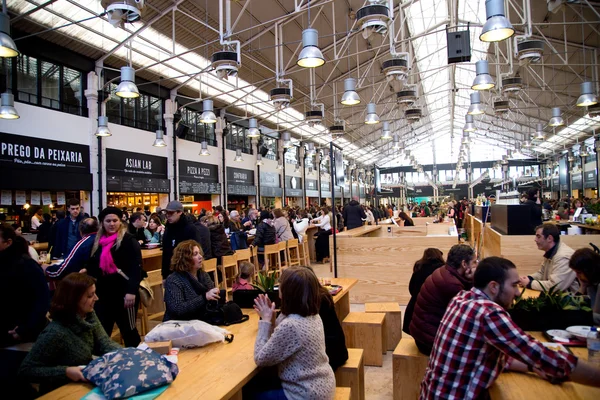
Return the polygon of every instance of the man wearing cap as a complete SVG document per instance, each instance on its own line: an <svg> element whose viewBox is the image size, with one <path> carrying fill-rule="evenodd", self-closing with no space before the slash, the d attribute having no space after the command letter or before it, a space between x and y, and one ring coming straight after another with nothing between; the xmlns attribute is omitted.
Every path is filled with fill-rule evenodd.
<svg viewBox="0 0 600 400"><path fill-rule="evenodd" d="M187 240L195 240L201 245L203 252L204 258L208 259L212 257L210 242L210 234L205 226L206 232L202 233L200 225L196 226L190 218L183 214L183 206L181 202L175 200L168 203L166 209L166 226L163 238L162 271L162 276L165 280L171 272L170 268L171 258L175 247L181 242Z"/></svg>

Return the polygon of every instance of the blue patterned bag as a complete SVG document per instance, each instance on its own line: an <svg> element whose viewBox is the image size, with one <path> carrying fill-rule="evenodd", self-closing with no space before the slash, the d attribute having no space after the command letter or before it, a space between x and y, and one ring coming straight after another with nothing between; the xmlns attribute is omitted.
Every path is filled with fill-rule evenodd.
<svg viewBox="0 0 600 400"><path fill-rule="evenodd" d="M113 399L129 397L172 382L178 374L178 366L154 351L131 348L124 348L108 353L101 357L97 358L88 364L82 372L84 377L99 387L106 398Z"/></svg>

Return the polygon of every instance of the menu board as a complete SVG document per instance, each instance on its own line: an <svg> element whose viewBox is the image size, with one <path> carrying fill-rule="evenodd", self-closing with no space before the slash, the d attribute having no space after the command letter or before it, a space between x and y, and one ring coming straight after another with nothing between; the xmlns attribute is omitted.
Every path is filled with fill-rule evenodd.
<svg viewBox="0 0 600 400"><path fill-rule="evenodd" d="M559 191L559 177L557 176L552 178L552 186L553 191Z"/></svg>
<svg viewBox="0 0 600 400"><path fill-rule="evenodd" d="M40 205L40 191L31 191L30 198L30 204L33 205Z"/></svg>
<svg viewBox="0 0 600 400"><path fill-rule="evenodd" d="M170 182L167 178L167 158L145 154L129 152L112 149L106 149L107 191L136 192L165 193L170 193Z"/></svg>
<svg viewBox="0 0 600 400"><path fill-rule="evenodd" d="M581 187L582 179L582 175L580 172L572 175L572 185L575 186L571 189L580 189Z"/></svg>
<svg viewBox="0 0 600 400"><path fill-rule="evenodd" d="M262 186L261 184L260 191L261 196L268 197L282 197L283 195L283 191L281 188L266 186Z"/></svg>
<svg viewBox="0 0 600 400"><path fill-rule="evenodd" d="M278 173L264 172L261 171L260 176L260 182L261 188L264 187L275 187L279 188L280 186L280 176Z"/></svg>
<svg viewBox="0 0 600 400"><path fill-rule="evenodd" d="M597 185L596 170L594 169L595 170L586 171L585 173L584 182L584 186L587 188L595 188Z"/></svg>
<svg viewBox="0 0 600 400"><path fill-rule="evenodd" d="M226 168L227 180L227 191L228 195L256 196L256 187L254 184L254 171L238 168L228 167Z"/></svg>
<svg viewBox="0 0 600 400"><path fill-rule="evenodd" d="M285 176L286 197L303 197L302 182L302 178L293 176Z"/></svg>
<svg viewBox="0 0 600 400"><path fill-rule="evenodd" d="M183 160L179 160L179 190L181 194L221 194L221 185L218 181L218 166L216 165L202 163Z"/></svg>
<svg viewBox="0 0 600 400"><path fill-rule="evenodd" d="M12 205L12 191L10 190L2 190L1 193L0 200L0 204L5 205Z"/></svg>
<svg viewBox="0 0 600 400"><path fill-rule="evenodd" d="M306 196L309 197L319 197L318 186L318 182L319 181L315 180L306 179L305 181L306 187L305 185Z"/></svg>

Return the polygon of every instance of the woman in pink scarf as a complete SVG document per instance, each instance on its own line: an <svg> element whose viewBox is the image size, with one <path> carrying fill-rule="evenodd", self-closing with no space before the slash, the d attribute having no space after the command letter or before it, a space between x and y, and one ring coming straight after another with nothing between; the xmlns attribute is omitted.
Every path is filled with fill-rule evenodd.
<svg viewBox="0 0 600 400"><path fill-rule="evenodd" d="M92 250L92 254L87 267L87 273L97 279L96 292L99 299L95 304L95 310L98 317L107 334L111 335L115 323L117 324L126 347L136 347L140 342L140 337L136 327L137 310L139 305L139 283L145 273L142 268L142 258L139 244L135 238L127 232L127 228L122 222L122 211L115 207L107 207L99 215L100 227Z"/></svg>

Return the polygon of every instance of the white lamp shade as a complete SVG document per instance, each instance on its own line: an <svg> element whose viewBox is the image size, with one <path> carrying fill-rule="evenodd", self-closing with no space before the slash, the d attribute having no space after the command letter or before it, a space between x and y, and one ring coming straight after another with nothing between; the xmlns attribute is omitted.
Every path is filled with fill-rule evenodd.
<svg viewBox="0 0 600 400"><path fill-rule="evenodd" d="M117 87L116 92L116 96L123 98L136 98L140 96L139 90L135 84L135 70L131 67L125 66L121 68L121 81Z"/></svg>

